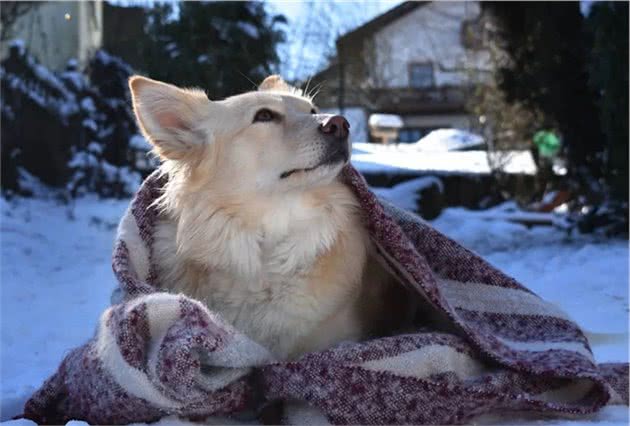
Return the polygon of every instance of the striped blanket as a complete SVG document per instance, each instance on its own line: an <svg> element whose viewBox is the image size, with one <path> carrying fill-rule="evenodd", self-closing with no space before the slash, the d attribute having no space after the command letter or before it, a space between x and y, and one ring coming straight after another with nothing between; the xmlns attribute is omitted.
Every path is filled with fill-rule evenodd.
<svg viewBox="0 0 630 426"><path fill-rule="evenodd" d="M58 369L26 403L23 416L41 423L61 423L71 419L110 424L153 421L171 414L199 421L220 415L238 419L276 401L284 401L284 409L275 420L290 424L456 424L521 413L558 416L579 416L595 412L606 404L628 404L628 366L624 364L596 364L584 333L565 314L472 253L430 227L418 217L376 199L356 170L349 166L343 172L343 179L355 191L365 214L365 223L385 265L452 327L452 333L430 329L358 343L347 342L325 351L308 354L294 362L276 362L267 350L240 333L200 303L185 296L163 293L155 286L156 274L151 255L154 227L158 214L151 206L165 182L155 173L144 182L120 224L112 264L121 289L115 301L102 315L93 339L69 353Z"/></svg>

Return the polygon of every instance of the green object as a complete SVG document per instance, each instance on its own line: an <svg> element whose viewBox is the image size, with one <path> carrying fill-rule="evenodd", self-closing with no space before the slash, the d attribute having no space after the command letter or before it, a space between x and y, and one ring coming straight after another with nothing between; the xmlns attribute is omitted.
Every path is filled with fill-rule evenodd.
<svg viewBox="0 0 630 426"><path fill-rule="evenodd" d="M550 131L541 130L536 133L533 138L533 142L538 147L539 153L542 157L552 158L559 152L561 145L560 139L552 132Z"/></svg>

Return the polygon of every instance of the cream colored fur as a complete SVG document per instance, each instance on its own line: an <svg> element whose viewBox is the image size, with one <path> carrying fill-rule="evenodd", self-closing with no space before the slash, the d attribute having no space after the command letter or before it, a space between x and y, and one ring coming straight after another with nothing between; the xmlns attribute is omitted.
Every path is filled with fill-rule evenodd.
<svg viewBox="0 0 630 426"><path fill-rule="evenodd" d="M314 113L313 103L275 75L265 80L259 90L212 103L201 91L179 89L173 86L139 77L130 79L134 107L140 127L163 160L162 171L169 175L169 181L159 202L163 217L157 228L153 254L161 286L174 292L181 292L202 301L240 330L270 349L280 358L292 358L308 351L323 349L343 340L356 340L381 331L383 310L390 299L391 280L373 259L369 239L362 225L358 204L353 193L337 179L344 162L317 166L331 142L317 128L328 117ZM277 120L258 123L253 117L264 107L277 114ZM280 176L290 170L299 170L285 179Z"/></svg>

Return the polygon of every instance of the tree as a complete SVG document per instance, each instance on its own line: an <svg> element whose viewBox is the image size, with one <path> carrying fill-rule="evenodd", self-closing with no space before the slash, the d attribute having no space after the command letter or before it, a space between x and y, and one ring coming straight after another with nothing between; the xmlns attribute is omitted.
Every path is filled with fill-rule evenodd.
<svg viewBox="0 0 630 426"><path fill-rule="evenodd" d="M279 59L276 50L277 44L283 41L285 36L281 25L287 21L282 15L269 16L261 2L180 2L178 15L174 12L172 3L158 4L147 12L147 38L144 42L145 71L150 77L183 86L196 86L206 89L211 97L223 97L251 89L268 75L277 71Z"/></svg>
<svg viewBox="0 0 630 426"><path fill-rule="evenodd" d="M628 39L629 27L627 2L597 2L591 8L587 21L588 28L593 40L593 46L590 59L590 68L591 84L598 95L597 102L599 109L599 116L605 137L608 152L605 158L607 179L611 187L613 195L616 199L628 200L628 134L629 130L628 121L629 114L628 99L628 77L629 73L628 56Z"/></svg>
<svg viewBox="0 0 630 426"><path fill-rule="evenodd" d="M496 18L502 47L510 59L499 70L499 87L505 93L507 102L519 102L532 111L539 110L549 121L545 126L558 128L568 151L569 174L581 181L583 189L587 189L592 193L597 179L603 175L602 166L603 139L595 102L595 95L588 84L588 40L584 28L584 19L579 8L579 2L543 2L539 3L521 2L485 2L481 5Z"/></svg>
<svg viewBox="0 0 630 426"><path fill-rule="evenodd" d="M543 114L540 110L525 105L520 101L508 101L506 94L500 87L500 70L509 64L509 54L504 50L496 20L486 9L473 23L471 38L476 39L487 55L488 67L486 73L474 68L469 71L469 79L473 88L467 99L467 109L475 119L471 123L472 129L483 136L486 143L489 164L500 193L507 193L508 188L512 187L509 177L505 172L506 165L510 164L515 150L530 149L533 135L536 129L540 129L545 121ZM539 197L545 192L546 180L543 172L537 176L534 192L527 195Z"/></svg>
<svg viewBox="0 0 630 426"><path fill-rule="evenodd" d="M139 138L126 94L127 80L132 71L130 67L119 59L99 50L89 63L89 76L78 70L76 60L70 60L64 72L54 73L35 60L19 42L11 45L8 56L0 65L0 96L2 153L1 160L1 191L5 194L37 195L42 186L34 183L38 181L66 201L89 192L108 197L129 197L140 183L143 173L148 173L145 159L140 156L131 141Z"/></svg>
<svg viewBox="0 0 630 426"><path fill-rule="evenodd" d="M356 2L324 1L299 3L300 12L291 23L288 29L288 39L293 42L280 45L282 60L282 71L289 81L305 81L332 62L336 54L336 40L342 35L354 29L370 19L384 11L388 4L378 1L364 2L360 4Z"/></svg>

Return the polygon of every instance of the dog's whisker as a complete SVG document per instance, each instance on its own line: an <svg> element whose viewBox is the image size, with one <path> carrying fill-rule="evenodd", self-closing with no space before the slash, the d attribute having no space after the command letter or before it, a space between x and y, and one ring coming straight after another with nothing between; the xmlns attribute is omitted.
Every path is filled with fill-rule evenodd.
<svg viewBox="0 0 630 426"><path fill-rule="evenodd" d="M325 82L326 81L323 81L317 84L312 88L310 93L306 96L312 100L315 98L322 88ZM315 95L312 94L315 92Z"/></svg>
<svg viewBox="0 0 630 426"><path fill-rule="evenodd" d="M306 86L303 90L303 93L308 93L310 82L311 84L312 76L310 76L307 81Z"/></svg>

